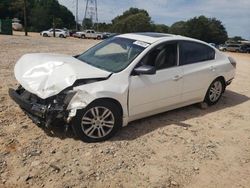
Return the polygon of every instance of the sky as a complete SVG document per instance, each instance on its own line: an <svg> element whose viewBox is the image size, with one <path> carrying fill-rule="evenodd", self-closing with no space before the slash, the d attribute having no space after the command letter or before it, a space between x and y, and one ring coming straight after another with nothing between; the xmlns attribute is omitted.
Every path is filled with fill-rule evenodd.
<svg viewBox="0 0 250 188"><path fill-rule="evenodd" d="M112 19L118 15L121 15L124 11L129 9L130 7L134 7L147 10L152 19L153 22L157 24L165 24L169 26L178 21L184 20L185 21L196 16L204 15L208 17L214 17L222 21L223 25L225 26L228 33L229 37L237 36L241 36L246 39L250 40L250 0L97 0L98 8L98 16L99 22L111 22ZM76 4L76 0L57 0L63 5L64 5L75 14ZM79 11L78 9L79 20L83 20L85 9L86 4L86 0L78 0L79 4Z"/></svg>

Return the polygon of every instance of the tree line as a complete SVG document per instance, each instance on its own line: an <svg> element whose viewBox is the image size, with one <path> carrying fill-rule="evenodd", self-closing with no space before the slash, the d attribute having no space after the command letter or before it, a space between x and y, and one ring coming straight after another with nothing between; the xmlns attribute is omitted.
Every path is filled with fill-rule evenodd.
<svg viewBox="0 0 250 188"><path fill-rule="evenodd" d="M114 18L110 24L103 23L99 23L98 26L99 30L104 31L108 30L112 32L120 33L137 32L157 32L168 33L186 36L202 40L206 42L218 44L222 44L228 39L228 35L226 30L221 21L215 18L208 18L204 16L195 17L190 19L186 21L180 21L173 24L170 27L166 25L162 24L155 24L151 19L151 18L146 10L135 8L131 8L126 11L121 15Z"/></svg>

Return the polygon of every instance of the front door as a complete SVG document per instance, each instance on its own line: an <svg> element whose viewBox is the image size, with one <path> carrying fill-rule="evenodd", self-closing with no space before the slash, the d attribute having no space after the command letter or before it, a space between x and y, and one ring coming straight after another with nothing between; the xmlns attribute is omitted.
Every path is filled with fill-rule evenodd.
<svg viewBox="0 0 250 188"><path fill-rule="evenodd" d="M147 54L142 60L138 66L145 64L155 66L157 70L155 75L130 75L129 98L129 115L133 120L133 117L143 117L144 115L156 113L162 110L177 104L180 103L182 86L182 67L178 67L178 47L177 43L166 43L158 46Z"/></svg>

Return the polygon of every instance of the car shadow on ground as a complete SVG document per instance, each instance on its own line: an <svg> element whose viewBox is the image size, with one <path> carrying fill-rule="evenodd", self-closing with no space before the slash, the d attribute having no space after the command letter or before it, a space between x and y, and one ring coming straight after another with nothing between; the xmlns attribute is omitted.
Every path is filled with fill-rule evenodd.
<svg viewBox="0 0 250 188"><path fill-rule="evenodd" d="M222 110L226 108L233 107L243 103L249 100L249 97L229 90L227 90L223 95L219 102L215 105L209 107L205 109L200 108L199 104L195 104L170 111L159 114L149 117L134 121L130 123L125 127L113 138L111 140L115 141L124 140L132 140L147 134L157 129L171 125L175 124L173 125L184 127L189 127L193 126L184 122L185 121L194 118L204 116L207 114L216 112Z"/></svg>
<svg viewBox="0 0 250 188"><path fill-rule="evenodd" d="M184 121L194 118L204 116L207 114L216 112L226 108L233 107L243 103L249 100L249 97L235 92L233 91L227 90L223 95L220 101L215 105L209 107L205 109L201 109L198 104L196 104L177 109L152 116L135 121L128 124L128 126L122 128L122 130L114 137L109 140L112 141L133 140L137 138L147 134L157 129L171 125L175 125L183 127L190 127L193 125L186 124ZM55 137L62 139L70 138L77 139L74 134L71 128L66 132L64 131L64 127L63 123L58 123L55 125L53 125L51 129L46 129L48 128L41 127L45 132L48 136Z"/></svg>

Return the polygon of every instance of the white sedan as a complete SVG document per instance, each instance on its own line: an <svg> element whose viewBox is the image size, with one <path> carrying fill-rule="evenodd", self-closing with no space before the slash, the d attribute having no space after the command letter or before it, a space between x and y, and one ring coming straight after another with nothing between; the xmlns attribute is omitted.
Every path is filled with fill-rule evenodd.
<svg viewBox="0 0 250 188"><path fill-rule="evenodd" d="M55 29L55 37L65 38L69 36L68 32L66 30L60 29ZM42 31L40 34L41 36L46 37L53 37L53 29L50 29L46 31Z"/></svg>
<svg viewBox="0 0 250 188"><path fill-rule="evenodd" d="M48 127L53 126L53 122L59 119L64 119L67 125L71 125L76 135L84 141L89 142L103 141L111 137L123 126L134 120L195 103L205 102L209 105L216 104L221 97L227 85L231 83L235 75L236 62L205 42L185 37L167 34L155 33L136 33L134 34L124 34L113 37L102 42L91 48L82 54L73 57L68 55L52 54L26 54L15 64L15 77L20 84L19 88L9 90L10 97L37 123L42 124Z"/></svg>

